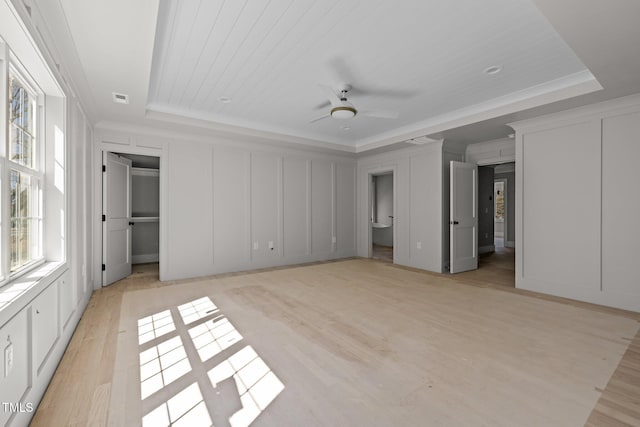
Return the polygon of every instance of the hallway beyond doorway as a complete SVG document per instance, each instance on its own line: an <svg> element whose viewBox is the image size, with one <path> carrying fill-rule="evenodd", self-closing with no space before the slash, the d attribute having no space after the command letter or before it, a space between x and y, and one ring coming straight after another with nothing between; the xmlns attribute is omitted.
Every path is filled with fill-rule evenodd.
<svg viewBox="0 0 640 427"><path fill-rule="evenodd" d="M497 285L506 287L515 288L515 249L496 245L494 252L480 254L478 260L478 269L466 272L456 274L456 278L474 281L485 282L490 282Z"/></svg>

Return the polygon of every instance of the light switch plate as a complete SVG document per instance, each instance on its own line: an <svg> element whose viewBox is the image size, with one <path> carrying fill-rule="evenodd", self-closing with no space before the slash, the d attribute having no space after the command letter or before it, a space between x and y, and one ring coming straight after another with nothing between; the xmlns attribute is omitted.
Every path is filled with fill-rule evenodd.
<svg viewBox="0 0 640 427"><path fill-rule="evenodd" d="M258 242L254 242L253 245L253 250L257 250L259 249L259 245Z"/></svg>
<svg viewBox="0 0 640 427"><path fill-rule="evenodd" d="M422 249L422 244L421 242L417 242L417 249Z"/></svg>

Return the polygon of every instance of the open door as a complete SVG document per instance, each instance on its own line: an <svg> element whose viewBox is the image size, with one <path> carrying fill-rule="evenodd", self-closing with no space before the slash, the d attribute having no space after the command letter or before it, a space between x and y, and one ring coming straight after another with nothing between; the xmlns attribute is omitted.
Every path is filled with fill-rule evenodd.
<svg viewBox="0 0 640 427"><path fill-rule="evenodd" d="M103 272L102 281L104 287L131 274L131 159L120 157L115 154L103 152L103 263L102 268Z"/></svg>
<svg viewBox="0 0 640 427"><path fill-rule="evenodd" d="M477 269L478 264L477 249L477 228L478 224L477 211L477 166L474 164L451 161L450 168L450 272L455 273Z"/></svg>

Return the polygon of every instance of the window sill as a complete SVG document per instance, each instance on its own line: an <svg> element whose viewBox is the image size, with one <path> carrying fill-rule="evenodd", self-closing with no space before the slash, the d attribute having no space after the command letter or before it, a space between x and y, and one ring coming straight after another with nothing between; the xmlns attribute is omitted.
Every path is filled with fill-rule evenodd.
<svg viewBox="0 0 640 427"><path fill-rule="evenodd" d="M0 288L0 327L14 316L36 296L60 276L66 267L66 263L62 262L47 262L34 269L16 278Z"/></svg>

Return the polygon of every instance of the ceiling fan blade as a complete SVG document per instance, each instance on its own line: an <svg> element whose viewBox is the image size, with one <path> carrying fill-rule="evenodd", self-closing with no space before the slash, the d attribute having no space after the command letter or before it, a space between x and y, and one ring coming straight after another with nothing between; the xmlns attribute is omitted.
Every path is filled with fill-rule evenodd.
<svg viewBox="0 0 640 427"><path fill-rule="evenodd" d="M363 97L370 96L374 96L382 98L401 99L411 99L419 94L419 90L397 89L378 88L370 86L368 87L359 85L355 86L351 89L351 94Z"/></svg>
<svg viewBox="0 0 640 427"><path fill-rule="evenodd" d="M323 91L327 97L333 107L339 106L341 105L341 101L339 96L328 86L323 84L319 84L319 86Z"/></svg>
<svg viewBox="0 0 640 427"><path fill-rule="evenodd" d="M309 121L309 123L313 123L329 117L331 116L329 112L328 114L323 115L319 117L317 117Z"/></svg>
<svg viewBox="0 0 640 427"><path fill-rule="evenodd" d="M353 68L348 65L346 60L343 57L337 56L328 61L329 66L333 73L335 81L335 83L343 84L346 83L359 81L357 74L353 72Z"/></svg>
<svg viewBox="0 0 640 427"><path fill-rule="evenodd" d="M331 102L327 100L327 101L324 102L319 104L314 107L315 110L319 110L324 109L328 107L332 106Z"/></svg>
<svg viewBox="0 0 640 427"><path fill-rule="evenodd" d="M392 111L378 110L374 110L376 111L363 111L359 113L360 115L377 118L392 119L397 119L399 115L399 113Z"/></svg>

